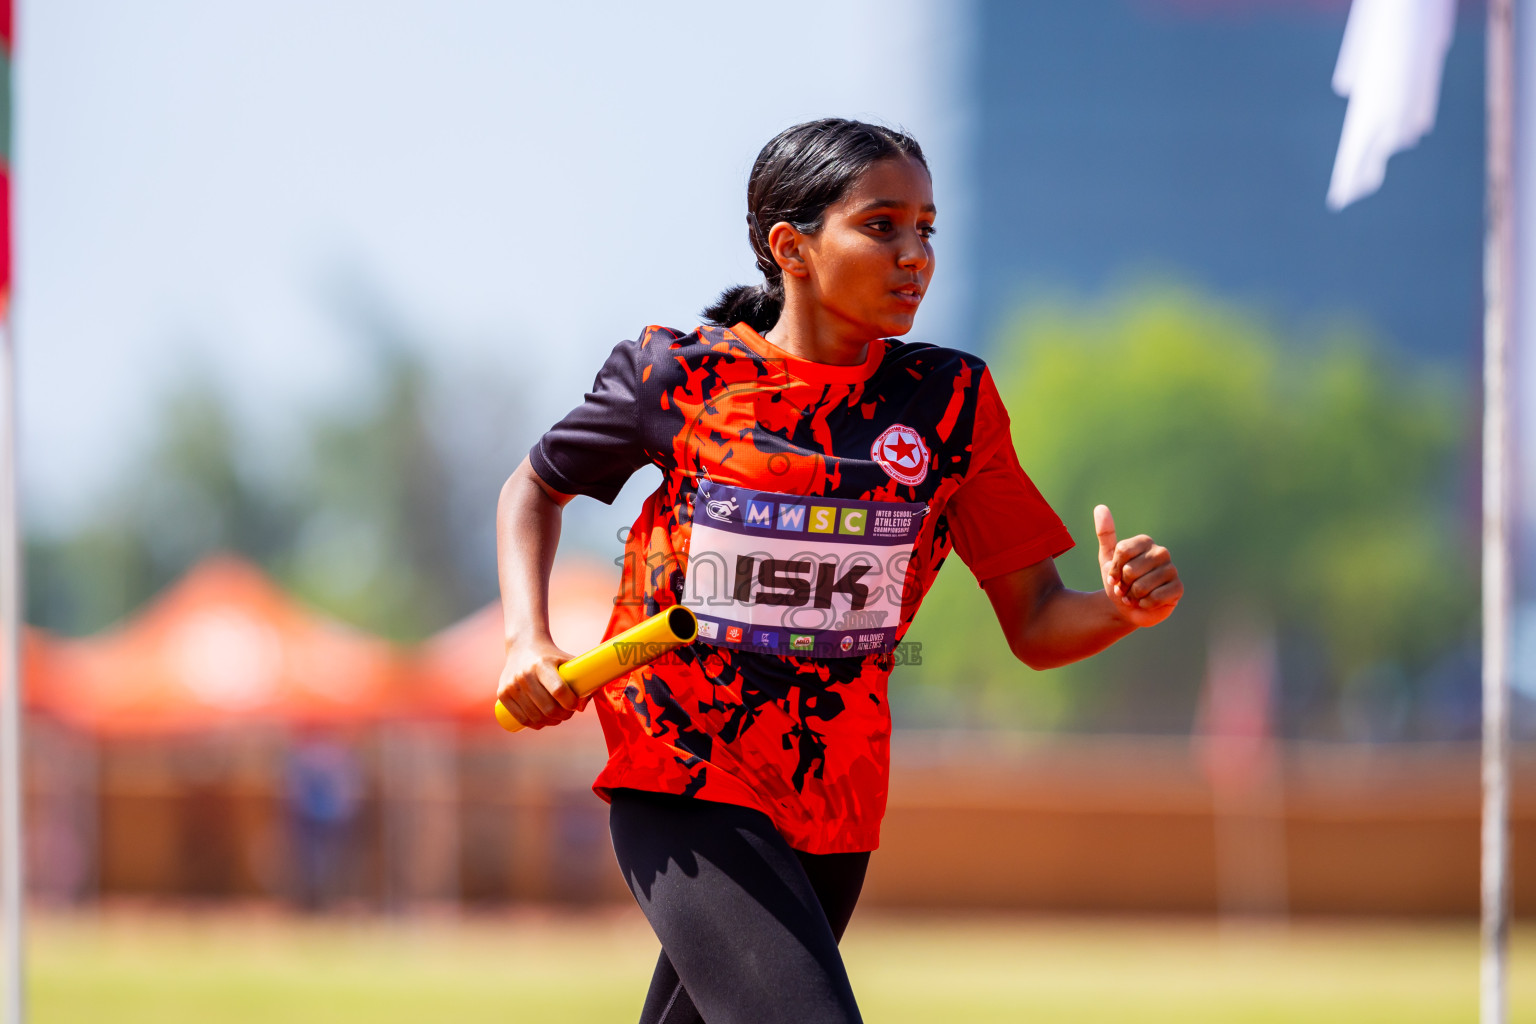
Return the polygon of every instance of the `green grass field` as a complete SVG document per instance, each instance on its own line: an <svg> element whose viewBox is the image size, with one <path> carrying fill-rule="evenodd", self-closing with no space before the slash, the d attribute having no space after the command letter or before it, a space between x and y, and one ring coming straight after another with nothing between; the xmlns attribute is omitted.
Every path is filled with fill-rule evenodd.
<svg viewBox="0 0 1536 1024"><path fill-rule="evenodd" d="M90 916L34 917L29 940L31 1019L38 1024L366 1021L370 1024L440 1021L584 1024L635 1020L657 946L636 909L575 915L529 913L414 922L366 918L301 921L266 912L175 913L121 910ZM889 917L872 913L856 917L843 946L865 1018L873 1024L956 1021L1169 1022L1471 1022L1476 1020L1477 937L1472 924L1402 925L1309 922L1264 929L1222 929L1211 923L1030 918ZM1536 1022L1536 955L1528 950L1536 930L1517 932L1513 946L1513 1019Z"/></svg>

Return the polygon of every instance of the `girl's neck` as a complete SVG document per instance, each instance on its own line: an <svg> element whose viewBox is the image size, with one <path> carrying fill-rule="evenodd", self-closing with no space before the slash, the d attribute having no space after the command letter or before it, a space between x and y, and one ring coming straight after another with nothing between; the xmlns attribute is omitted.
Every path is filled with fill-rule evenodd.
<svg viewBox="0 0 1536 1024"><path fill-rule="evenodd" d="M791 294L786 297L784 308L776 324L763 335L772 344L796 357L807 361L833 365L860 365L867 359L869 343L873 340L866 331L833 316L822 306L795 300L798 296Z"/></svg>

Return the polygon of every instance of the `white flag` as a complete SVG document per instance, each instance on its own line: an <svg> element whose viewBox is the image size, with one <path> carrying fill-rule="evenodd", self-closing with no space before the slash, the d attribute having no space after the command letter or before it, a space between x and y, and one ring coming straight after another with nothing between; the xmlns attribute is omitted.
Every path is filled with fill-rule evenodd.
<svg viewBox="0 0 1536 1024"><path fill-rule="evenodd" d="M1456 0L1353 0L1332 84L1336 93L1349 99L1327 199L1328 208L1338 210L1380 188L1389 156L1416 144L1434 125L1444 59L1452 37Z"/></svg>

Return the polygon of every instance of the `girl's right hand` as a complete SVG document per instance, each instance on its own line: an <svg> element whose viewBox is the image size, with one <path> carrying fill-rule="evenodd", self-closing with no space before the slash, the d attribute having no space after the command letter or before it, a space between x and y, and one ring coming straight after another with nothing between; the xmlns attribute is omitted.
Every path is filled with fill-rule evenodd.
<svg viewBox="0 0 1536 1024"><path fill-rule="evenodd" d="M516 644L509 647L500 679L497 698L527 728L538 729L565 721L573 715L582 700L558 675L558 666L572 657L551 642Z"/></svg>

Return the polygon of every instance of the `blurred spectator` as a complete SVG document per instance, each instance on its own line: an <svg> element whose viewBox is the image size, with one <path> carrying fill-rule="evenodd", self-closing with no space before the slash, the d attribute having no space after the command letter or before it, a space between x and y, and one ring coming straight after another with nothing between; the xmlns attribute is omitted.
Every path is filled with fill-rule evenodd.
<svg viewBox="0 0 1536 1024"><path fill-rule="evenodd" d="M297 902L306 911L322 911L333 905L345 888L348 856L362 798L362 771L358 757L350 746L330 736L301 736L288 754L287 800L292 836Z"/></svg>

